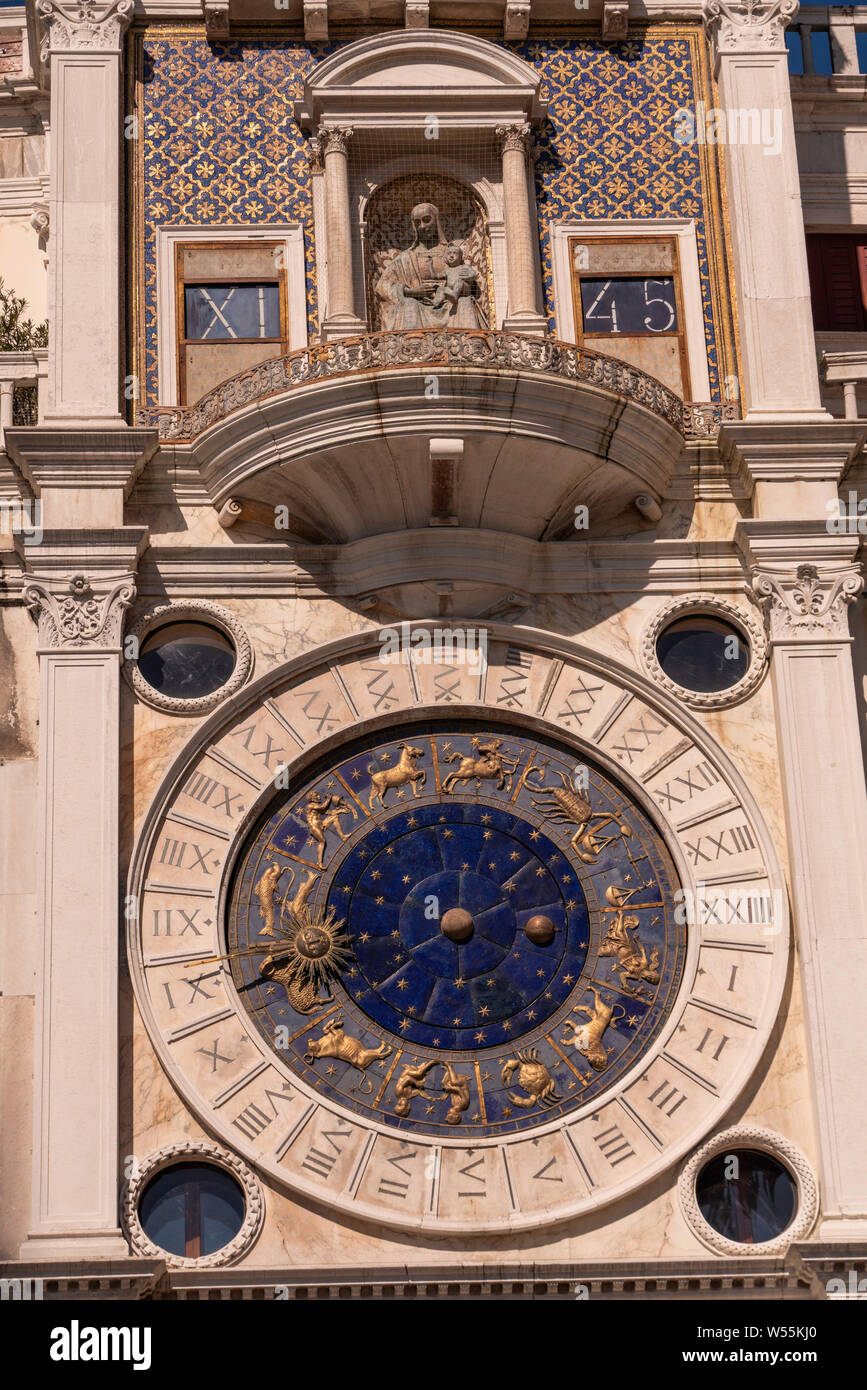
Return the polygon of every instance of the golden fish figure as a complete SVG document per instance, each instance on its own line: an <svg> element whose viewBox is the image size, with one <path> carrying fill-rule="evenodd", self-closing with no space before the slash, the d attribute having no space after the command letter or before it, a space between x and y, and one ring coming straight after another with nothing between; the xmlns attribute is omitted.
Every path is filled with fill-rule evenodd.
<svg viewBox="0 0 867 1390"><path fill-rule="evenodd" d="M272 860L259 879L255 886L254 890L265 925L260 934L264 936L274 936L276 894L279 881L287 866L282 866Z"/></svg>

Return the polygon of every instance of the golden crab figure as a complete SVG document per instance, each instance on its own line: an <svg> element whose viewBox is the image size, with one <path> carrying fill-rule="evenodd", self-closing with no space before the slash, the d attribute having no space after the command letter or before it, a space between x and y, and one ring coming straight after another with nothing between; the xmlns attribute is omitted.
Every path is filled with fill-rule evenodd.
<svg viewBox="0 0 867 1390"><path fill-rule="evenodd" d="M503 1085L509 1085L514 1071L518 1072L517 1082L528 1094L529 1098L522 1097L513 1092L508 1093L509 1099L512 1103L522 1108L530 1108L538 1103L549 1106L556 1104L561 1100L547 1066L541 1060L536 1049L531 1046L517 1051L516 1057L507 1059L503 1065L501 1074Z"/></svg>

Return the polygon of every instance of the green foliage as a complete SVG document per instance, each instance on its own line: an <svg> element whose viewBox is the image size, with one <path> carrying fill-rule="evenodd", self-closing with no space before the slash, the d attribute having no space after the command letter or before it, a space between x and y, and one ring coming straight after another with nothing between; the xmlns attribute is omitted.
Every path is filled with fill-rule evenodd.
<svg viewBox="0 0 867 1390"><path fill-rule="evenodd" d="M35 325L31 319L22 317L25 306L25 300L6 288L2 277L0 277L0 351L15 351L46 347L48 340L48 321Z"/></svg>

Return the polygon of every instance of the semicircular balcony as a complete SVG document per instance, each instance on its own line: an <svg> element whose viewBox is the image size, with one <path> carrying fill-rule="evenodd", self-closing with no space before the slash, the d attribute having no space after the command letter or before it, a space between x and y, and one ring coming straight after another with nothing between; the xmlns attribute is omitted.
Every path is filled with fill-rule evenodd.
<svg viewBox="0 0 867 1390"><path fill-rule="evenodd" d="M573 533L574 509L578 503L612 512L628 506L639 492L662 498L688 436L711 437L724 407L687 404L659 381L619 359L548 338L485 330L421 330L362 335L311 347L262 363L225 381L190 407L138 411L136 423L157 428L161 442L187 449L217 507L233 499L268 508L287 506L298 534L338 543L441 523L550 541ZM447 490L430 465L438 450L459 460Z"/></svg>

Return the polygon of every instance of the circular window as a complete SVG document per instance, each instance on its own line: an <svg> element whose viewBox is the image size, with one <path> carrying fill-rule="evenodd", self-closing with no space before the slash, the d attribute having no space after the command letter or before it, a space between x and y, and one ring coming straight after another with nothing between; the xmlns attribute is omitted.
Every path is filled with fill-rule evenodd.
<svg viewBox="0 0 867 1390"><path fill-rule="evenodd" d="M657 612L643 634L641 653L645 668L654 680L682 702L698 709L710 709L734 704L756 689L764 673L767 653L767 641L763 626L755 615L726 598L691 594L667 602Z"/></svg>
<svg viewBox="0 0 867 1390"><path fill-rule="evenodd" d="M797 1208L797 1186L786 1168L769 1154L754 1150L734 1150L727 1153L720 1153L702 1168L696 1180L696 1198L702 1214L710 1226L727 1240L748 1245L765 1243L773 1240L792 1224Z"/></svg>
<svg viewBox="0 0 867 1390"><path fill-rule="evenodd" d="M742 680L749 666L749 645L743 634L730 623L706 614L698 614L678 619L665 628L657 639L656 650L659 663L666 675L679 686L701 693L715 692L728 689Z"/></svg>
<svg viewBox="0 0 867 1390"><path fill-rule="evenodd" d="M725 1255L750 1255L760 1245L762 1254L782 1253L793 1242L805 1238L813 1227L818 1211L818 1188L811 1166L801 1151L785 1137L757 1126L741 1125L719 1133L702 1145L686 1162L678 1180L678 1192L682 1210L689 1226L704 1245Z"/></svg>
<svg viewBox="0 0 867 1390"><path fill-rule="evenodd" d="M232 613L218 604L199 601L163 605L143 617L133 626L125 643L124 673L139 698L156 708L179 714L203 713L221 702L242 686L252 670L252 650L245 632Z"/></svg>
<svg viewBox="0 0 867 1390"><path fill-rule="evenodd" d="M174 1256L195 1260L213 1254L232 1242L240 1231L245 1219L245 1195L239 1183L224 1170L208 1164L189 1162L164 1168L152 1178L143 1191L139 1206L139 1221L148 1239L156 1246Z"/></svg>
<svg viewBox="0 0 867 1390"><path fill-rule="evenodd" d="M159 627L147 637L141 647L138 664L142 676L153 688L165 696L177 699L190 699L209 695L222 687L229 680L235 665L235 650L226 635L215 628L200 623L174 622Z"/></svg>

